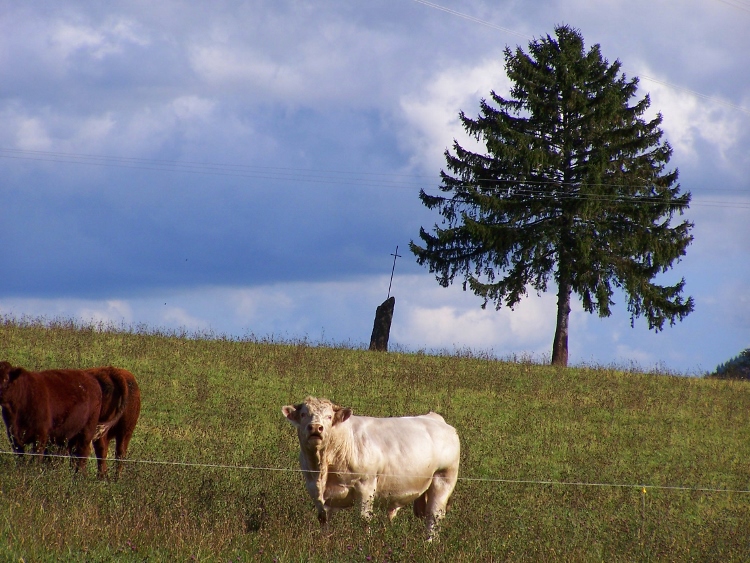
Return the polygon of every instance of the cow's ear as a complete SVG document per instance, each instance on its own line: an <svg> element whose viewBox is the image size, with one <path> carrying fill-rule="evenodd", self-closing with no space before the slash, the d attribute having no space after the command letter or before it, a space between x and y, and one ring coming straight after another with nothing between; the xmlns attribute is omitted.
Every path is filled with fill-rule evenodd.
<svg viewBox="0 0 750 563"><path fill-rule="evenodd" d="M9 373L9 380L12 381L16 379L27 371L24 368L19 366L19 367L12 368Z"/></svg>
<svg viewBox="0 0 750 563"><path fill-rule="evenodd" d="M8 380L9 380L10 373L12 369L12 365L9 362L3 361L0 364L0 385Z"/></svg>
<svg viewBox="0 0 750 563"><path fill-rule="evenodd" d="M334 415L333 424L342 423L349 419L353 412L351 408L347 407L341 407L336 409Z"/></svg>
<svg viewBox="0 0 750 563"><path fill-rule="evenodd" d="M298 425L300 421L300 405L295 406L293 405L287 405L282 407L282 413L289 422L295 425Z"/></svg>

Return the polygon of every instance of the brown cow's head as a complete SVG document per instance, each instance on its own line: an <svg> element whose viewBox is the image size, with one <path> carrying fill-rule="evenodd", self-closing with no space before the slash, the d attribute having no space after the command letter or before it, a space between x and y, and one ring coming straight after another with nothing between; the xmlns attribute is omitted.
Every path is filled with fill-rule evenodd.
<svg viewBox="0 0 750 563"><path fill-rule="evenodd" d="M10 374L13 369L11 364L6 361L0 362L0 395L8 383L10 379Z"/></svg>
<svg viewBox="0 0 750 563"><path fill-rule="evenodd" d="M307 397L303 403L296 405L289 405L282 407L282 413L297 429L301 447L319 449L325 444L332 427L346 421L352 414L352 409L339 406L326 399L321 399L313 397Z"/></svg>

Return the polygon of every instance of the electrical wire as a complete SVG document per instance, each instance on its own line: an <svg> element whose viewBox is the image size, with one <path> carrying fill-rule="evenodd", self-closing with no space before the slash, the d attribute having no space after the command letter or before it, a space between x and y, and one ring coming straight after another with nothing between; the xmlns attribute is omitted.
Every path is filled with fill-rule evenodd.
<svg viewBox="0 0 750 563"><path fill-rule="evenodd" d="M640 74L640 78L678 90L686 92L706 100L729 107L750 115L750 109L745 108L713 96L706 95L685 87L679 86L669 82ZM413 0L413 1L424 5L468 20L486 26L522 37L528 40L533 40L533 38L510 29L501 27L481 19L423 0ZM718 0L741 9L750 11L750 9L741 5L734 4L727 0ZM740 0L734 0L734 2L740 2Z"/></svg>
<svg viewBox="0 0 750 563"><path fill-rule="evenodd" d="M30 161L88 165L154 171L173 172L277 181L289 181L333 185L352 186L360 188L393 188L415 190L423 189L426 181L439 182L437 176L338 171L255 166L227 163L201 163L125 157L16 149L0 147L0 158ZM516 193L532 197L550 197L549 190L540 189L545 186L558 187L568 185L578 188L588 186L619 188L623 187L644 188L648 186L636 185L626 186L606 184L567 184L545 180L523 181L524 188L511 188ZM575 198L585 200L665 204L663 200L646 196L634 196L591 194L569 194L562 192L555 196L561 199ZM741 209L750 209L750 201L708 201L701 200L691 202L692 205ZM487 179L478 179L477 183L507 184L511 186L517 185L517 180ZM748 194L750 189L704 188L705 191ZM539 190L527 186L540 186ZM442 197L441 193L431 195ZM468 187L475 184L463 184Z"/></svg>
<svg viewBox="0 0 750 563"><path fill-rule="evenodd" d="M0 158L32 161L87 165L155 171L177 172L246 178L330 183L337 184L353 184L365 186L408 187L413 189L416 176L381 173L364 173L328 170L321 170L255 166L226 163L208 163L188 162L70 153L38 151L7 148L0 148Z"/></svg>
<svg viewBox="0 0 750 563"><path fill-rule="evenodd" d="M733 7L750 13L750 5L739 0L717 0L720 2Z"/></svg>
<svg viewBox="0 0 750 563"><path fill-rule="evenodd" d="M436 9L467 20L476 23L501 31L518 36L525 39L530 40L532 38L524 34L508 28L502 27L492 23L442 6L423 0L413 0L416 2L422 4L431 8Z"/></svg>

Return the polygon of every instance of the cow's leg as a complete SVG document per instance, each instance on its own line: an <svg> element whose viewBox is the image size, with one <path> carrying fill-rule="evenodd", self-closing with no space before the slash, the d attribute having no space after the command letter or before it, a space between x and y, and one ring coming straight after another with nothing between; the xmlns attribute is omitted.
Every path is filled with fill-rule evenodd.
<svg viewBox="0 0 750 563"><path fill-rule="evenodd" d="M42 431L38 433L38 439L34 441L31 450L32 458L32 462L37 463L41 465L45 459L49 460L47 449L48 443L48 434Z"/></svg>
<svg viewBox="0 0 750 563"><path fill-rule="evenodd" d="M372 508L375 503L375 491L377 484L374 478L370 480L362 482L358 489L359 496L362 500L362 505L360 508L360 513L364 519L368 521L372 520Z"/></svg>
<svg viewBox="0 0 750 563"><path fill-rule="evenodd" d="M430 486L426 492L426 512L425 523L428 537L428 541L436 540L438 536L440 520L444 517L447 510L447 505L456 483L458 473L457 468L450 468L434 475Z"/></svg>
<svg viewBox="0 0 750 563"><path fill-rule="evenodd" d="M107 457L109 446L109 438L106 432L93 443L96 457L97 458L98 478L102 479L107 476Z"/></svg>
<svg viewBox="0 0 750 563"><path fill-rule="evenodd" d="M315 503L317 511L317 517L320 524L324 527L327 525L329 519L328 516L329 509L324 505L326 504L316 499Z"/></svg>
<svg viewBox="0 0 750 563"><path fill-rule="evenodd" d="M87 461L91 451L91 437L80 434L69 441L69 453L76 472L84 472L86 467Z"/></svg>
<svg viewBox="0 0 750 563"><path fill-rule="evenodd" d="M132 431L129 431L117 436L115 449L116 469L116 478L119 478L123 468L123 461L127 453L129 442L132 436Z"/></svg>
<svg viewBox="0 0 750 563"><path fill-rule="evenodd" d="M377 482L375 478L361 482L357 488L357 492L361 500L361 516L368 522L373 518L373 508L377 486Z"/></svg>
<svg viewBox="0 0 750 563"><path fill-rule="evenodd" d="M316 474L305 474L306 484L305 482L306 489L313 500L317 511L317 517L322 527L326 525L328 520L328 512L329 508L326 506L324 497L325 485L327 474L323 476L323 472Z"/></svg>
<svg viewBox="0 0 750 563"><path fill-rule="evenodd" d="M14 434L8 429L7 434L11 444L12 449L16 453L18 462L25 461L25 444L15 438Z"/></svg>

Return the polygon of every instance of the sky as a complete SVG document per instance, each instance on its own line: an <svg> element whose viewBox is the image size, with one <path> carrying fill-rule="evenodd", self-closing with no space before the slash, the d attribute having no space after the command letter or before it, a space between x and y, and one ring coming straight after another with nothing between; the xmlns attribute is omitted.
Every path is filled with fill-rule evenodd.
<svg viewBox="0 0 750 563"><path fill-rule="evenodd" d="M549 362L556 315L555 288L538 296L534 290L514 309L481 308L482 300L456 283L443 289L407 249L422 228L431 229L441 218L419 202L419 189L436 193L447 147L469 143L457 117L462 110L472 118L492 90L508 96L503 51L551 34L560 23L579 29L588 48L597 43L610 63L619 60L627 77L640 77L635 101L650 95L650 115L662 113L664 137L675 150L669 168L679 168L681 190L693 193L687 219L695 224L686 256L654 282L669 285L684 277L696 310L682 321L655 334L641 318L632 327L624 295L616 293L612 316L603 319L583 311L576 298L570 320L570 364L634 367L701 376L750 345L750 0L546 0L535 2L493 0L251 1L180 2L170 1L28 3L0 0L0 264L0 315L182 330L193 332L368 346L376 307L390 294L397 298L390 339L391 349L434 352L470 351Z"/></svg>

